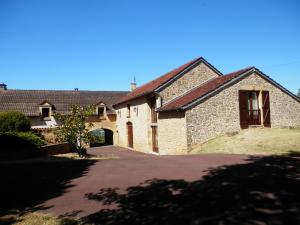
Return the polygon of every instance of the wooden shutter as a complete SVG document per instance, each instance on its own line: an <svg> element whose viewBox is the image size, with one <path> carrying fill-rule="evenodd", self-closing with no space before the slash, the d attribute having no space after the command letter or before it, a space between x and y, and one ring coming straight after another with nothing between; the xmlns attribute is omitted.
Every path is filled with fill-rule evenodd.
<svg viewBox="0 0 300 225"><path fill-rule="evenodd" d="M262 91L263 108L263 123L265 127L271 127L270 109L270 102L269 91Z"/></svg>
<svg viewBox="0 0 300 225"><path fill-rule="evenodd" d="M239 100L240 116L240 125L242 129L244 129L248 128L248 107L247 103L248 97L248 92L246 91L239 91Z"/></svg>

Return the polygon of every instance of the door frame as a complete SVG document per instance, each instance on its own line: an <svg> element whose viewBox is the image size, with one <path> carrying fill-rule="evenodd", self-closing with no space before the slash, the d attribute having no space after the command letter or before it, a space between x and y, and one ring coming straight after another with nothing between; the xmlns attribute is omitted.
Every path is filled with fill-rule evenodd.
<svg viewBox="0 0 300 225"><path fill-rule="evenodd" d="M158 133L157 126L151 126L152 142L152 151L155 153L159 153L158 140Z"/></svg>
<svg viewBox="0 0 300 225"><path fill-rule="evenodd" d="M131 148L135 147L134 146L133 141L133 127L132 122L128 122L126 123L127 131L127 146Z"/></svg>

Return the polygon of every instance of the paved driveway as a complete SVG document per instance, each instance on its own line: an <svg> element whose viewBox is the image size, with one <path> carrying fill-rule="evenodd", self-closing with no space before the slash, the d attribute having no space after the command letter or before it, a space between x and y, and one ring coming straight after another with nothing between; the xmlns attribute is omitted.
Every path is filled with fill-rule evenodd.
<svg viewBox="0 0 300 225"><path fill-rule="evenodd" d="M108 146L106 147L93 148L89 150L90 153L100 155L115 155L120 159L100 160L90 166L85 174L78 178L71 180L69 187L64 193L58 197L49 200L41 205L49 209L43 211L58 215L75 214L78 216L85 216L104 208L99 202L87 199L84 194L91 193L96 193L103 188L118 188L124 191L129 187L138 185L148 180L155 179L182 179L188 181L193 181L201 179L208 171L208 169L218 167L224 165L243 163L248 157L240 155L197 155L175 156L159 156L140 153L126 149L117 147Z"/></svg>

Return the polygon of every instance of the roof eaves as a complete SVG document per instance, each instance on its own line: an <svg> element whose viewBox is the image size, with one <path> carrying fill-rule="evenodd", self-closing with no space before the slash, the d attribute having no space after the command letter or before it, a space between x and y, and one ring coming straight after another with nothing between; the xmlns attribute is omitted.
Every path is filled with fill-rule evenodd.
<svg viewBox="0 0 300 225"><path fill-rule="evenodd" d="M291 97L293 98L300 103L300 98L291 92L280 84L265 74L260 70L256 68L253 69L264 78L274 85L275 86L279 88L279 89L287 94Z"/></svg>
<svg viewBox="0 0 300 225"><path fill-rule="evenodd" d="M126 100L118 102L112 105L113 107L117 107L119 105L124 104L131 101L135 100L139 98L144 97L151 94L152 93L154 92L148 92L150 91L146 92L145 92L133 97L133 98Z"/></svg>

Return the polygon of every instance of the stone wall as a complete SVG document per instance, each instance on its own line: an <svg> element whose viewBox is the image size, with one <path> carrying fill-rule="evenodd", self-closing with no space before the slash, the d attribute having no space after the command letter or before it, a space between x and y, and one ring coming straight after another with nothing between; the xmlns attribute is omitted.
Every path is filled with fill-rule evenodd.
<svg viewBox="0 0 300 225"><path fill-rule="evenodd" d="M101 128L108 129L112 131L113 132L113 136L114 144L117 144L116 121L116 115L108 115L103 118L99 119L100 118L96 118L96 119L92 117L88 119L88 122L86 122L86 126L90 131ZM37 132L40 133L48 144L57 144L57 140L58 141L53 128L52 129L47 128L49 129L36 129ZM89 126L91 122L92 126Z"/></svg>
<svg viewBox="0 0 300 225"><path fill-rule="evenodd" d="M190 149L199 144L223 134L240 130L240 122L239 107L238 90L256 90L258 91L265 90L270 92L270 97L271 127L293 127L300 126L300 104L294 99L258 75L254 73L239 82L217 94L191 109L186 111L187 129L187 140L188 148Z"/></svg>
<svg viewBox="0 0 300 225"><path fill-rule="evenodd" d="M52 155L63 154L70 153L72 149L68 143L60 143L58 144L52 144L40 147L38 150L42 152L46 155Z"/></svg>
<svg viewBox="0 0 300 225"><path fill-rule="evenodd" d="M174 112L161 112L163 113L159 113L158 126L158 139L159 153L163 155L166 154L185 154L187 153L187 149L186 122L185 115L184 113Z"/></svg>
<svg viewBox="0 0 300 225"><path fill-rule="evenodd" d="M146 98L139 98L141 99L134 100L130 102L130 117L127 117L127 105L125 104L118 106L116 110L117 112L117 119L116 123L117 127L117 132L118 140L116 144L123 147L127 147L128 145L127 126L127 122L131 122L133 129L133 148L138 151L145 152L147 153L152 152L151 131L150 120L151 122L150 108Z"/></svg>
<svg viewBox="0 0 300 225"><path fill-rule="evenodd" d="M170 85L163 89L159 94L162 98L163 104L164 104L177 97L197 86L213 78L215 78L219 76L216 72L211 69L205 64L201 62L200 64L191 70L175 81Z"/></svg>

